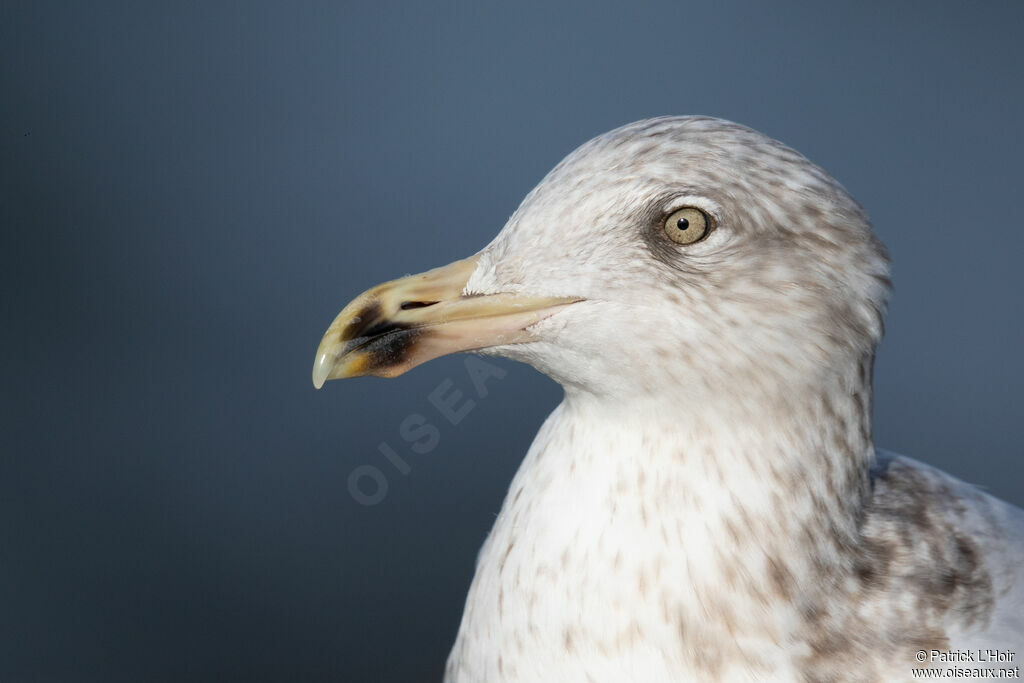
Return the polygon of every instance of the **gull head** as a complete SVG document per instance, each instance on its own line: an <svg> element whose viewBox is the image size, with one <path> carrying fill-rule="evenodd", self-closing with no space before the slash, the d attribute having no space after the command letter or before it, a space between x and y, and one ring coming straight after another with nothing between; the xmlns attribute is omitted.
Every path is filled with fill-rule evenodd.
<svg viewBox="0 0 1024 683"><path fill-rule="evenodd" d="M882 318L889 290L888 259L863 210L836 180L797 152L747 127L708 117L665 117L636 122L592 139L566 157L530 192L493 241L475 256L429 272L378 285L349 303L325 333L315 360L313 378L318 387L328 379L369 374L391 377L438 356L457 351L476 351L525 361L560 382L568 391L625 400L656 396L691 401L729 400L739 394L765 399L857 369L872 355L882 333Z"/></svg>

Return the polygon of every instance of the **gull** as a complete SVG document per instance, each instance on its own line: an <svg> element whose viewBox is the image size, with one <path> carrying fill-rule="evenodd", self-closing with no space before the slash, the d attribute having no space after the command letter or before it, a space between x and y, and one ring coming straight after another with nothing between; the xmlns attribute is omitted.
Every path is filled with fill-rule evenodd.
<svg viewBox="0 0 1024 683"><path fill-rule="evenodd" d="M444 679L454 682L867 681L915 680L912 669L983 657L1007 667L1024 644L1024 512L921 462L874 448L871 429L873 363L890 288L889 259L860 205L826 172L789 147L746 127L710 117L660 117L629 124L590 140L565 158L530 192L493 241L476 255L447 266L376 286L350 302L327 329L314 359L313 384L358 375L395 376L438 356L463 350L526 362L563 385L564 399L543 424L516 474L478 561Z"/></svg>

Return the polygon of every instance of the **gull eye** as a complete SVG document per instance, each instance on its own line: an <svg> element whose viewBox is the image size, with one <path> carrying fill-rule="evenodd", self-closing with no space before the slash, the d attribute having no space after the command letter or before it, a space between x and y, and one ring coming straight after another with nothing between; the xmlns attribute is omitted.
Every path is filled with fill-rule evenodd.
<svg viewBox="0 0 1024 683"><path fill-rule="evenodd" d="M664 224L664 230L669 239L679 244L687 245L692 244L702 239L709 231L711 224L709 217L702 210L692 207L685 207L675 211L669 215Z"/></svg>

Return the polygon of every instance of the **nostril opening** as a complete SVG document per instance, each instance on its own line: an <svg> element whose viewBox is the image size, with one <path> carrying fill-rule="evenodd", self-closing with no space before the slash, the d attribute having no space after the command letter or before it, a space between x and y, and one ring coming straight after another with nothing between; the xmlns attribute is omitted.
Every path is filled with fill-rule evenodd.
<svg viewBox="0 0 1024 683"><path fill-rule="evenodd" d="M427 307L431 306L439 302L436 301L427 301L423 302L419 301L405 301L400 304L400 310L409 310Z"/></svg>

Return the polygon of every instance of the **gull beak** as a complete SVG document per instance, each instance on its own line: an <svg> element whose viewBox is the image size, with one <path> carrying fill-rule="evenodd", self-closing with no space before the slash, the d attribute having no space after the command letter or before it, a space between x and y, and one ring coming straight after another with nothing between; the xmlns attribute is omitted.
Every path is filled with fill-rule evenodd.
<svg viewBox="0 0 1024 683"><path fill-rule="evenodd" d="M527 328L579 299L559 297L538 297L504 293L485 295L464 295L466 283L477 267L478 257L474 256L427 272L380 284L358 296L341 311L324 334L317 351L312 374L313 384L318 390L327 380L369 375L393 377L429 360L452 353L534 340Z"/></svg>

